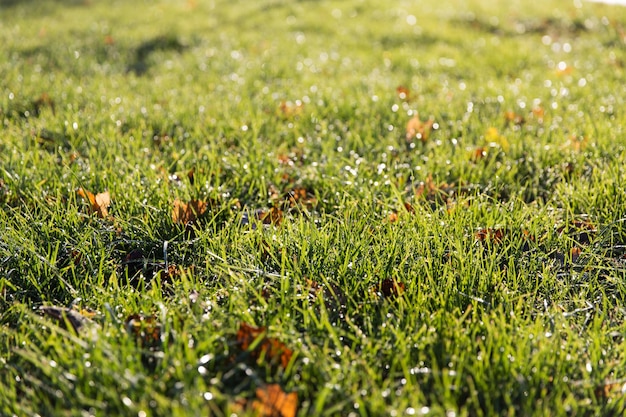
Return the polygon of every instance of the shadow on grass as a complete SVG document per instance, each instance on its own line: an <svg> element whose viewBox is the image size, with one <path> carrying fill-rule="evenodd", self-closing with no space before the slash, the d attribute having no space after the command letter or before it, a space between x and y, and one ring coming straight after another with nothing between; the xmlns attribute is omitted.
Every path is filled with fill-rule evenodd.
<svg viewBox="0 0 626 417"><path fill-rule="evenodd" d="M133 72L137 75L142 75L146 73L151 65L149 59L152 53L159 51L171 51L179 53L183 51L185 47L178 38L172 35L161 35L145 41L139 45L135 51L135 60L128 66L128 72Z"/></svg>

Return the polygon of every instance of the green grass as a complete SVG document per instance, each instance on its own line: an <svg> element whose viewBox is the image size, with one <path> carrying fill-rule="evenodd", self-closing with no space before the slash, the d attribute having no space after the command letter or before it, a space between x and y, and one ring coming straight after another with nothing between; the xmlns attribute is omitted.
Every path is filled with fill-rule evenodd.
<svg viewBox="0 0 626 417"><path fill-rule="evenodd" d="M495 5L487 0L426 2L330 1L47 1L1 2L0 62L0 415L27 415L252 415L269 383L297 396L297 415L479 416L484 415L623 415L625 408L626 188L624 55L626 9L597 4L548 0L539 4L520 0ZM92 319L78 331L39 310L47 305L71 307ZM172 217L175 200L208 202L198 219L185 226ZM406 138L407 123L416 115L435 124L426 141ZM94 193L110 192L111 204L103 215L77 192L81 189ZM265 334L244 344L238 332L242 323L266 327ZM262 218L271 208L281 219ZM398 86L408 89L409 98L399 97ZM283 364L280 353L291 352Z"/></svg>

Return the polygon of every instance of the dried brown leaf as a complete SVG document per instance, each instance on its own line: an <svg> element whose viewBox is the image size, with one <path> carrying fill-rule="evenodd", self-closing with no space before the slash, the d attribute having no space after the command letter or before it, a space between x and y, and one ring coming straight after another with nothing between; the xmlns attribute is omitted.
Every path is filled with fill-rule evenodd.
<svg viewBox="0 0 626 417"><path fill-rule="evenodd" d="M248 351L257 339L261 338L261 340L250 353L255 362L262 358L267 362L280 364L283 369L287 367L293 355L293 351L280 341L274 338L270 338L266 336L266 328L252 326L244 322L242 322L236 336L236 340L237 344L242 351Z"/></svg>
<svg viewBox="0 0 626 417"><path fill-rule="evenodd" d="M108 215L108 209L111 204L110 192L106 191L102 193L94 194L80 187L77 191L78 195L85 200L87 200L90 206L90 213L95 213L98 217L102 218L106 218Z"/></svg>
<svg viewBox="0 0 626 417"><path fill-rule="evenodd" d="M188 203L184 203L180 200L176 199L173 204L172 217L172 221L176 224L188 224L193 223L208 210L208 205L206 202L199 200L192 200Z"/></svg>
<svg viewBox="0 0 626 417"><path fill-rule="evenodd" d="M421 121L417 114L411 119L410 119L406 126L406 138L407 142L413 142L414 139L418 139L425 143L428 140L434 124L434 119L429 119L425 121Z"/></svg>
<svg viewBox="0 0 626 417"><path fill-rule="evenodd" d="M259 416L270 417L294 417L297 411L298 401L297 392L285 393L279 384L270 384L256 389L256 398L252 403L252 407Z"/></svg>

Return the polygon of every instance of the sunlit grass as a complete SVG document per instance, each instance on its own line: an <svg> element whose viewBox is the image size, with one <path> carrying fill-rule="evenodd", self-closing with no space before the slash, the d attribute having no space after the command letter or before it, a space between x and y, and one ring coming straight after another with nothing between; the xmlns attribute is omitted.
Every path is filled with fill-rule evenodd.
<svg viewBox="0 0 626 417"><path fill-rule="evenodd" d="M624 9L583 2L434 2L318 1L202 2L198 1L112 2L7 2L0 25L0 237L0 415L273 415L337 415L621 415L624 410L624 336L626 179L624 169ZM283 397L273 405L265 398L277 389ZM245 324L266 329L249 336ZM40 310L45 305L69 310ZM81 323L75 332L70 317Z"/></svg>

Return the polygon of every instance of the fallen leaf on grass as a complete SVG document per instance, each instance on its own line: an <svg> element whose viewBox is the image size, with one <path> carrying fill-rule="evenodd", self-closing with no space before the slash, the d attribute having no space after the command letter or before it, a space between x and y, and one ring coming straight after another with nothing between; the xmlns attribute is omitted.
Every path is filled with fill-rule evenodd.
<svg viewBox="0 0 626 417"><path fill-rule="evenodd" d="M289 101L284 101L280 103L279 108L279 112L283 117L288 118L298 116L302 114L304 109L304 103L300 100L296 100L295 102Z"/></svg>
<svg viewBox="0 0 626 417"><path fill-rule="evenodd" d="M45 315L54 319L57 325L66 329L68 322L77 334L86 324L91 323L91 319L95 314L88 311L89 310L84 310L84 315L83 313L70 308L53 306L43 306L39 309Z"/></svg>
<svg viewBox="0 0 626 417"><path fill-rule="evenodd" d="M50 108L53 114L55 113L55 105L54 101L48 94L44 92L38 99L34 100L32 104L33 106L33 112L35 116L38 116L43 108Z"/></svg>
<svg viewBox="0 0 626 417"><path fill-rule="evenodd" d="M160 358L159 354L162 347L162 326L153 315L149 316L135 313L131 315L126 319L125 324L127 332L130 336L134 337L137 345L142 349L141 356L141 361L145 368L151 371L154 371Z"/></svg>
<svg viewBox="0 0 626 417"><path fill-rule="evenodd" d="M565 150L569 149L576 152L584 151L588 145L589 139L585 136L578 136L573 133L562 146L561 148Z"/></svg>
<svg viewBox="0 0 626 417"><path fill-rule="evenodd" d="M398 96L401 100L409 101L410 99L410 93L409 89L403 86L399 86L396 88L396 92Z"/></svg>
<svg viewBox="0 0 626 417"><path fill-rule="evenodd" d="M579 247L572 247L571 251L570 252L572 262L576 262L580 256L582 252L582 249Z"/></svg>
<svg viewBox="0 0 626 417"><path fill-rule="evenodd" d="M252 408L259 416L270 417L294 417L297 411L298 401L297 392L285 393L279 384L270 384L257 388L255 392L257 398L252 401Z"/></svg>
<svg viewBox="0 0 626 417"><path fill-rule="evenodd" d="M278 225L282 222L283 214L282 210L277 207L272 207L266 210L257 210L255 213L256 218L262 221L263 224L269 224Z"/></svg>
<svg viewBox="0 0 626 417"><path fill-rule="evenodd" d="M306 282L308 287L308 298L310 302L314 302L320 296L327 311L336 315L343 316L346 309L347 297L339 286L332 284L323 284L307 278Z"/></svg>
<svg viewBox="0 0 626 417"><path fill-rule="evenodd" d="M309 208L314 207L317 203L317 199L314 193L306 188L302 187L296 187L287 192L286 197L289 203L289 207L294 207L300 205Z"/></svg>
<svg viewBox="0 0 626 417"><path fill-rule="evenodd" d="M595 388L595 392L596 398L600 398L607 399L618 397L623 397L626 393L626 383L622 381L620 382L608 382Z"/></svg>
<svg viewBox="0 0 626 417"><path fill-rule="evenodd" d="M494 147L500 147L503 151L507 152L510 147L508 140L504 136L499 133L498 129L494 127L489 127L485 134L485 139L489 146Z"/></svg>
<svg viewBox="0 0 626 417"><path fill-rule="evenodd" d="M519 126L525 123L525 120L523 116L512 111L506 111L504 114L505 120L507 123L511 123L516 125Z"/></svg>
<svg viewBox="0 0 626 417"><path fill-rule="evenodd" d="M194 222L207 211L208 203L200 200L192 200L188 203L184 203L180 200L176 199L173 204L172 217L172 221L176 224L182 224L186 225Z"/></svg>
<svg viewBox="0 0 626 417"><path fill-rule="evenodd" d="M110 207L111 203L110 193L107 191L102 193L94 194L81 188L77 189L77 194L82 198L88 201L90 206L90 212L97 214L98 217L102 218L106 218L108 215L108 208Z"/></svg>
<svg viewBox="0 0 626 417"><path fill-rule="evenodd" d="M557 66L556 75L561 77L565 76L570 75L573 73L573 67L569 65L568 66L565 62L561 61Z"/></svg>
<svg viewBox="0 0 626 417"><path fill-rule="evenodd" d="M472 150L471 155L470 157L471 161L476 162L483 159L487 157L488 153L486 148L484 147L478 147L473 151Z"/></svg>
<svg viewBox="0 0 626 417"><path fill-rule="evenodd" d="M558 227L556 231L560 234L566 232L571 235L574 240L577 244L582 245L589 244L593 239L597 233L597 230L594 224L587 220L573 220L568 224Z"/></svg>
<svg viewBox="0 0 626 417"><path fill-rule="evenodd" d="M388 215L387 219L389 223L394 223L398 221L399 219L400 212L398 210L394 210ZM404 209L410 214L414 214L415 212L414 208L413 207L410 203L406 202L404 204L403 202Z"/></svg>
<svg viewBox="0 0 626 417"><path fill-rule="evenodd" d="M419 115L416 114L413 118L408 121L406 128L406 138L407 142L413 142L414 139L420 139L423 143L427 141L433 128L434 120L430 118L424 122L420 120Z"/></svg>
<svg viewBox="0 0 626 417"><path fill-rule="evenodd" d="M501 243L504 237L504 233L503 229L495 228L483 228L478 230L475 234L475 239L481 242L485 242L490 241L497 244Z"/></svg>
<svg viewBox="0 0 626 417"><path fill-rule="evenodd" d="M373 286L370 288L370 292L377 296L382 296L385 298L392 300L402 296L406 288L404 283L400 282L393 278L386 278L378 285Z"/></svg>
<svg viewBox="0 0 626 417"><path fill-rule="evenodd" d="M541 107L534 107L532 110L532 116L537 119L537 120L539 123L543 123L543 121L545 113L544 109Z"/></svg>
<svg viewBox="0 0 626 417"><path fill-rule="evenodd" d="M279 364L284 370L288 365L293 355L293 351L280 341L274 338L270 338L266 336L266 327L255 327L243 322L242 322L236 336L236 341L239 348L243 351L247 351L257 342L255 346L250 352L251 357L256 361L262 359L266 362L272 364Z"/></svg>
<svg viewBox="0 0 626 417"><path fill-rule="evenodd" d="M153 315L149 316L135 313L127 317L125 323L127 332L132 336L134 336L139 346L144 347L157 347L161 345L161 325Z"/></svg>

